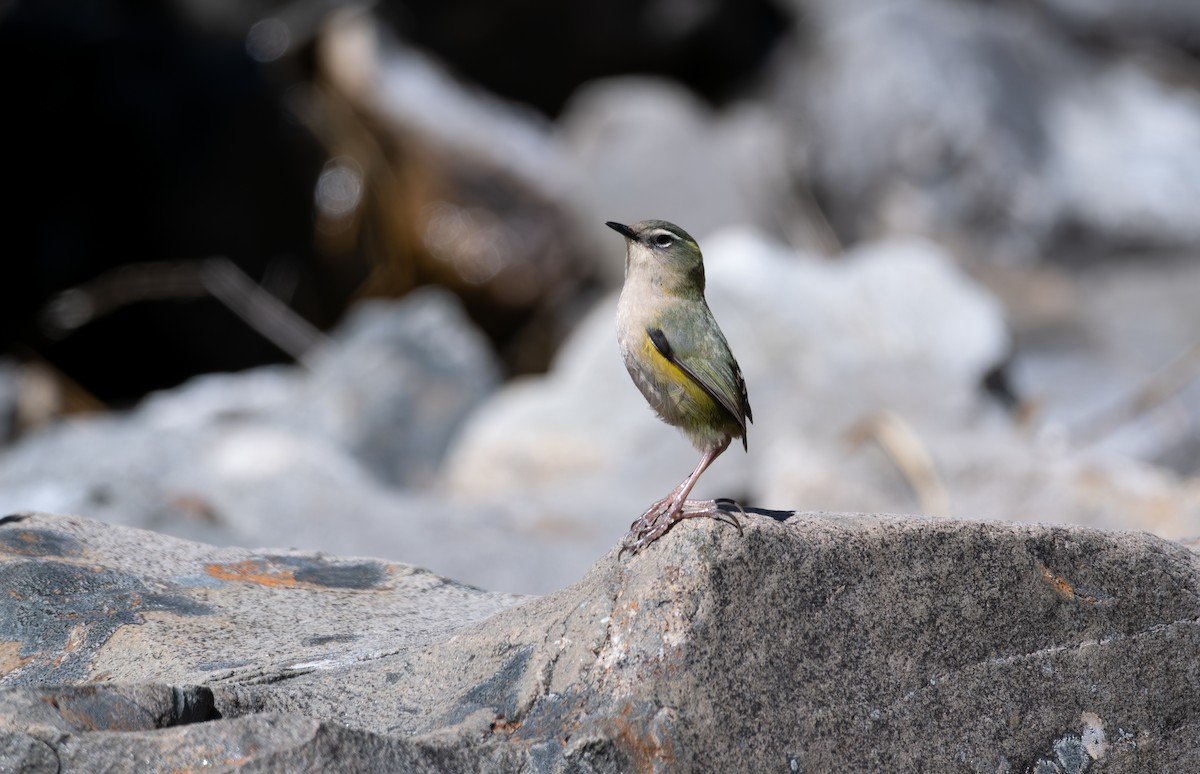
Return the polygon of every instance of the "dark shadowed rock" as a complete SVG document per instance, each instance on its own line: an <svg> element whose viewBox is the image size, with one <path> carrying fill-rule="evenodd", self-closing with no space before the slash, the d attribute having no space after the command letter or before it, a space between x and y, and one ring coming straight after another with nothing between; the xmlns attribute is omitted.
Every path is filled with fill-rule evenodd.
<svg viewBox="0 0 1200 774"><path fill-rule="evenodd" d="M1200 559L1187 547L1147 535L1063 527L830 514L759 513L748 516L744 537L716 523L685 523L637 557L603 556L580 582L558 592L526 600L465 587L402 564L301 553L221 549L75 518L31 514L0 523L0 569L7 574L0 654L0 770L105 772L136 761L147 771L222 765L247 771L1001 771L1197 771L1200 728Z"/></svg>

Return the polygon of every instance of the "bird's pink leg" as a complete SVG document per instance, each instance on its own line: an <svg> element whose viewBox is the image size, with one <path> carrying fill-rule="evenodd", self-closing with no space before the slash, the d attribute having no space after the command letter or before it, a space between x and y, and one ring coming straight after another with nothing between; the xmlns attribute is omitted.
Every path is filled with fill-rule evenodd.
<svg viewBox="0 0 1200 774"><path fill-rule="evenodd" d="M707 500L687 500L688 496L701 475L728 446L731 439L727 438L721 444L705 449L695 470L668 495L655 503L638 519L634 521L622 542L622 551L628 550L634 553L655 541L669 530L674 524L683 519L705 516L727 522L723 516L728 516L741 531L740 524L732 514L719 509L715 501Z"/></svg>

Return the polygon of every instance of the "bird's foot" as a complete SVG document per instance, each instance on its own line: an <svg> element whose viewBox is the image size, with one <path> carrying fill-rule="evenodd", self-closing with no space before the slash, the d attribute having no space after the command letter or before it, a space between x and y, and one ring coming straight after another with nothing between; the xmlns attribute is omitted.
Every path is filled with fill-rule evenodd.
<svg viewBox="0 0 1200 774"><path fill-rule="evenodd" d="M630 529L622 541L619 556L626 551L635 554L665 534L678 522L688 518L707 517L734 526L741 536L743 531L740 521L728 507L732 505L744 516L746 511L737 503L729 499L711 500L686 500L679 502L669 497L655 503L638 519L631 524Z"/></svg>
<svg viewBox="0 0 1200 774"><path fill-rule="evenodd" d="M673 510L679 511L680 506L676 505L673 496L669 495L650 506L637 520L631 523L629 530L622 541L619 556L626 551L636 552L665 532L665 528L658 532L660 523L666 523L668 529L670 523L668 514ZM654 531L655 535L650 541L646 541L646 536Z"/></svg>

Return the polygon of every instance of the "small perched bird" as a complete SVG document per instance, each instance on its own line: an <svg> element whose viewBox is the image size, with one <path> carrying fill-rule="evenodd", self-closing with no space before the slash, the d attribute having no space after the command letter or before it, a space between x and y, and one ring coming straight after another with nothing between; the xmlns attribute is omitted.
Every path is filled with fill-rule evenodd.
<svg viewBox="0 0 1200 774"><path fill-rule="evenodd" d="M703 471L726 449L734 438L740 438L747 451L746 430L752 414L742 373L704 298L705 278L701 251L696 241L680 227L662 220L647 220L628 225L608 221L606 225L626 237L625 279L617 310L618 341L627 368L635 384L661 419L683 430L702 455L696 469L668 495L654 504L632 524L621 549L636 552L656 540L682 519L705 516L741 525L733 514L721 509L717 502L686 499Z"/></svg>

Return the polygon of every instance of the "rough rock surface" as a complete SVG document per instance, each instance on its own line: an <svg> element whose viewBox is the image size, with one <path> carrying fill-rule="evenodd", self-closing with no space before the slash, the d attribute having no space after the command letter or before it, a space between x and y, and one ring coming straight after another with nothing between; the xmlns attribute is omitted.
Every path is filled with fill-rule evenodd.
<svg viewBox="0 0 1200 774"><path fill-rule="evenodd" d="M605 554L579 583L549 595L524 599L469 588L402 564L301 553L222 549L72 517L25 514L0 522L0 709L0 771L162 771L220 766L248 771L964 771L1113 772L1198 770L1200 728L1200 558L1187 547L1145 534L1105 532L1076 527L761 511L748 516L744 536L714 522L686 523L634 558Z"/></svg>

